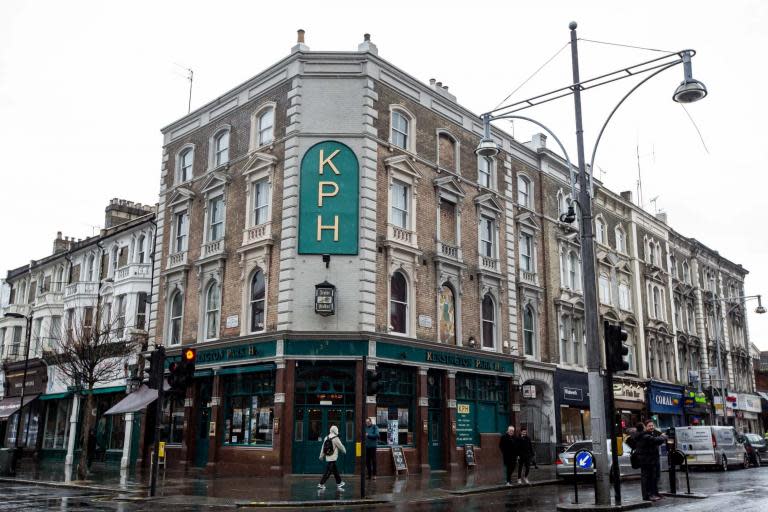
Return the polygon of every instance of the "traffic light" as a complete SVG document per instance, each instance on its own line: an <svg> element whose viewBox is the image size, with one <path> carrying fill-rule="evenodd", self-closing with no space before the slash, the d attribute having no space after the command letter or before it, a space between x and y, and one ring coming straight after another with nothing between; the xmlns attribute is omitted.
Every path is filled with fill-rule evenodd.
<svg viewBox="0 0 768 512"><path fill-rule="evenodd" d="M615 325L611 325L608 321L604 321L604 327L606 358L606 366L609 371L614 372L621 372L629 370L629 363L623 358L629 354L629 349L623 344L628 338L628 333L623 328L623 324Z"/></svg>
<svg viewBox="0 0 768 512"><path fill-rule="evenodd" d="M369 396L376 395L379 390L381 377L381 373L376 371L370 370L366 370L366 394Z"/></svg>
<svg viewBox="0 0 768 512"><path fill-rule="evenodd" d="M148 386L152 389L159 389L162 384L164 371L165 355L164 347L158 346L151 354L149 360L150 365L148 369L145 368L145 371L148 375Z"/></svg>
<svg viewBox="0 0 768 512"><path fill-rule="evenodd" d="M192 348L186 348L182 351L181 360L172 362L169 366L169 371L168 382L172 393L176 393L185 396L187 387L191 384L195 371L196 349Z"/></svg>

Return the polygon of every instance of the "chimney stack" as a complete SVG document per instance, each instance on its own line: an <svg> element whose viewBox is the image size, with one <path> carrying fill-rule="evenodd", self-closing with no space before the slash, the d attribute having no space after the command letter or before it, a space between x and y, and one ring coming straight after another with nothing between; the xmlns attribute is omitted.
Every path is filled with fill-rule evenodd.
<svg viewBox="0 0 768 512"><path fill-rule="evenodd" d="M311 49L305 44L305 30L301 29L298 29L297 34L297 44L292 47L291 53L302 52L307 52Z"/></svg>
<svg viewBox="0 0 768 512"><path fill-rule="evenodd" d="M656 218L665 224L668 224L668 217L666 212L657 212L655 216L656 216Z"/></svg>
<svg viewBox="0 0 768 512"><path fill-rule="evenodd" d="M630 191L624 191L620 193L620 196L626 201L630 203L632 203L632 192Z"/></svg>
<svg viewBox="0 0 768 512"><path fill-rule="evenodd" d="M378 50L376 45L371 42L371 35L368 33L364 33L364 41L358 45L358 52L367 52L376 55L378 54Z"/></svg>

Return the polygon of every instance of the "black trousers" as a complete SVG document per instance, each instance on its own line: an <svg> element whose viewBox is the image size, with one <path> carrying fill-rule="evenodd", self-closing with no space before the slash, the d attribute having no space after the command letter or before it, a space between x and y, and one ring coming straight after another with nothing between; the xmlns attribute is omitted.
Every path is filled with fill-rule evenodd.
<svg viewBox="0 0 768 512"><path fill-rule="evenodd" d="M518 480L521 479L522 472L524 467L525 471L524 477L527 478L529 474L530 470L530 457L520 457L518 468Z"/></svg>
<svg viewBox="0 0 768 512"><path fill-rule="evenodd" d="M335 461L328 461L327 464L326 470L322 478L320 483L323 484L328 480L332 473L338 486L341 482L341 478Z"/></svg>
<svg viewBox="0 0 768 512"><path fill-rule="evenodd" d="M376 447L366 447L366 460L367 474L369 478L377 475L377 463L376 459L377 449Z"/></svg>
<svg viewBox="0 0 768 512"><path fill-rule="evenodd" d="M641 486L642 498L646 501L649 497L658 495L658 480L657 467L655 463L645 464L641 465Z"/></svg>
<svg viewBox="0 0 768 512"><path fill-rule="evenodd" d="M511 482L512 480L512 476L514 472L516 465L517 457L513 457L510 461L505 462L506 472L506 482Z"/></svg>

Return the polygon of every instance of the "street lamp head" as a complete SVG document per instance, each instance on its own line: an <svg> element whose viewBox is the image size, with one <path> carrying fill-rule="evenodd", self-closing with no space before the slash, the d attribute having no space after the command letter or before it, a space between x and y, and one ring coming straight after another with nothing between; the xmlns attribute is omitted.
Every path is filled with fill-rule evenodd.
<svg viewBox="0 0 768 512"><path fill-rule="evenodd" d="M495 157L500 151L498 145L492 139L484 137L479 143L475 151L476 154L481 157Z"/></svg>
<svg viewBox="0 0 768 512"><path fill-rule="evenodd" d="M758 295L757 298L758 301L758 305L755 311L758 314L764 314L766 313L766 309L762 304L761 299L761 295Z"/></svg>
<svg viewBox="0 0 768 512"><path fill-rule="evenodd" d="M684 51L681 56L684 70L684 79L676 89L673 95L673 101L684 104L688 103L692 103L702 99L707 96L707 90L705 85L692 77L691 51Z"/></svg>

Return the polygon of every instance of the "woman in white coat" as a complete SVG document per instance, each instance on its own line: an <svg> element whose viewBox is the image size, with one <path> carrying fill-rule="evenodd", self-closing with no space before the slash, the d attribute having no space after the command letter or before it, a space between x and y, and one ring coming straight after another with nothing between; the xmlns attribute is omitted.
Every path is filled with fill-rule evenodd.
<svg viewBox="0 0 768 512"><path fill-rule="evenodd" d="M337 489L341 490L345 485L340 476L336 462L340 453L346 455L346 450L340 439L337 426L332 425L329 430L329 435L324 438L321 448L319 460L327 462L326 470L318 486L319 489L325 489L325 484L332 473L337 485Z"/></svg>

